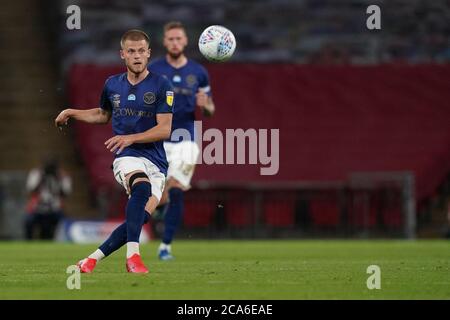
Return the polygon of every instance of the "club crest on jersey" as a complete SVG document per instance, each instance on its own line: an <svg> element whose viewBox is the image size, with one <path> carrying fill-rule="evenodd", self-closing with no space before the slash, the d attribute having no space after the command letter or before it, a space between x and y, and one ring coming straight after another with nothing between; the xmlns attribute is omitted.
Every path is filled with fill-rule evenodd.
<svg viewBox="0 0 450 320"><path fill-rule="evenodd" d="M146 92L144 95L143 99L145 104L153 104L155 102L156 98L155 94L152 92Z"/></svg>
<svg viewBox="0 0 450 320"><path fill-rule="evenodd" d="M130 101L135 101L136 100L136 96L133 94L129 94L127 100Z"/></svg>
<svg viewBox="0 0 450 320"><path fill-rule="evenodd" d="M112 95L112 99L113 107L115 108L119 108L120 102L120 95L118 94L114 94Z"/></svg>
<svg viewBox="0 0 450 320"><path fill-rule="evenodd" d="M189 74L186 78L186 83L187 83L189 87L193 87L196 83L197 81L197 77L193 74Z"/></svg>
<svg viewBox="0 0 450 320"><path fill-rule="evenodd" d="M169 106L172 107L173 103L174 96L174 92L172 91L166 91L166 101Z"/></svg>

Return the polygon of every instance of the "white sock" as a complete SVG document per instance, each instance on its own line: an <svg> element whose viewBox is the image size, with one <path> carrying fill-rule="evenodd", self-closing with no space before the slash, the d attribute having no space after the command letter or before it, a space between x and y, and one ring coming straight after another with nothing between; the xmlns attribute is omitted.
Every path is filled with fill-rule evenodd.
<svg viewBox="0 0 450 320"><path fill-rule="evenodd" d="M88 258L92 258L97 260L98 261L99 261L105 257L104 253L99 249L98 249L90 255L89 254Z"/></svg>
<svg viewBox="0 0 450 320"><path fill-rule="evenodd" d="M139 247L139 243L137 242L127 242L127 259L136 254L140 255Z"/></svg>
<svg viewBox="0 0 450 320"><path fill-rule="evenodd" d="M166 250L169 252L171 252L171 246L170 244L166 244L162 242L159 247L159 251Z"/></svg>

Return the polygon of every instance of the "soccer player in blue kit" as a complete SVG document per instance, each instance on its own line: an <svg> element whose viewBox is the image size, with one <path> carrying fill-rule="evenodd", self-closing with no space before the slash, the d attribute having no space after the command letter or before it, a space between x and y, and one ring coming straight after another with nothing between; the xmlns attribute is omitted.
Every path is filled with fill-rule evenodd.
<svg viewBox="0 0 450 320"><path fill-rule="evenodd" d="M205 116L212 116L215 108L211 95L208 73L204 67L185 56L184 50L188 43L188 40L184 26L179 22L169 22L164 27L164 38L163 43L166 50L166 56L156 60L150 64L149 69L153 72L166 76L173 83L175 94L175 107L173 118L171 140L163 142L169 164L166 187L161 202L163 204L169 201L166 205L164 219L165 226L162 241L158 249L158 255L161 260L169 260L173 258L171 251L171 243L183 214L183 192L189 189L195 166L200 150L195 142L194 129L195 111L196 107L200 108ZM177 132L186 132L187 129L189 139L179 141Z"/></svg>
<svg viewBox="0 0 450 320"><path fill-rule="evenodd" d="M128 272L137 273L148 273L148 269L142 261L139 250L139 237L143 226L160 201L165 184L168 163L162 141L170 137L172 120L172 111L174 100L174 93L171 83L164 77L148 71L147 67L151 52L149 37L141 30L129 30L122 37L120 54L126 65L127 72L109 77L104 86L100 101L100 107L86 110L68 109L62 111L55 120L56 126L61 127L71 118L93 124L107 124L111 118L114 136L104 142L106 148L115 154L113 169L115 178L125 189L129 197L126 208L126 221L114 230L106 241L93 253L78 263L81 272L92 272L98 261L109 255L125 244L127 245L126 266Z"/></svg>

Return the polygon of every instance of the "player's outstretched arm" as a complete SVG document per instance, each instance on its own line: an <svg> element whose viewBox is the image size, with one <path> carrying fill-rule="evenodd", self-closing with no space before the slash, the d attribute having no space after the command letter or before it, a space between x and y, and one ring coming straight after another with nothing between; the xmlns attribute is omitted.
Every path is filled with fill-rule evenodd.
<svg viewBox="0 0 450 320"><path fill-rule="evenodd" d="M165 140L169 138L171 134L172 113L160 113L156 115L157 125L148 130L141 133L132 134L128 135L118 135L111 138L105 141L106 148L112 152L116 152L118 154L126 147L132 144L137 143L149 143L157 141Z"/></svg>
<svg viewBox="0 0 450 320"><path fill-rule="evenodd" d="M59 114L55 120L55 126L60 127L63 125L67 125L68 120L71 118L92 124L104 124L108 123L111 117L111 113L103 109L99 108L95 108L91 109L82 110L78 109L65 109Z"/></svg>

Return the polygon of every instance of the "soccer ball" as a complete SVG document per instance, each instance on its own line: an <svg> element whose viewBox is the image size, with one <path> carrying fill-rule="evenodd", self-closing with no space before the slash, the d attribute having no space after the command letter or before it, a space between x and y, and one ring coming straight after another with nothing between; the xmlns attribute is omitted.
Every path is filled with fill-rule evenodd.
<svg viewBox="0 0 450 320"><path fill-rule="evenodd" d="M232 32L226 28L222 26L217 25L213 25L206 28L202 33L199 38L198 46L200 51L204 57L210 61L217 62L223 62L229 59L233 54L235 50L236 46L236 41L234 36Z"/></svg>

